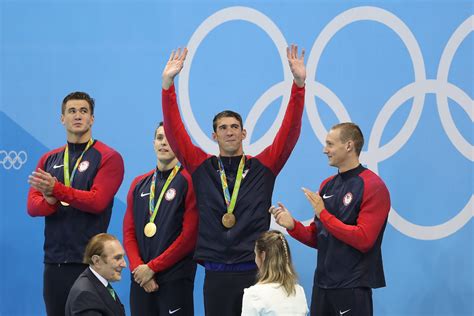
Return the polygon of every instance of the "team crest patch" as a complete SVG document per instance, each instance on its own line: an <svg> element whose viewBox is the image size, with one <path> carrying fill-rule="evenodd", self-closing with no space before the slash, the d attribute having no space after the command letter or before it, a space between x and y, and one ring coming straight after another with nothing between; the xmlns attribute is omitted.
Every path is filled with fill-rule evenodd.
<svg viewBox="0 0 474 316"><path fill-rule="evenodd" d="M343 204L346 206L348 206L351 202L353 198L353 196L351 192L347 192L343 198Z"/></svg>
<svg viewBox="0 0 474 316"><path fill-rule="evenodd" d="M168 201L170 201L174 199L176 195L176 190L173 188L169 188L171 189L168 189L165 195L165 199Z"/></svg>
<svg viewBox="0 0 474 316"><path fill-rule="evenodd" d="M79 164L78 169L79 172L83 172L87 170L89 166L89 162L87 161L83 161Z"/></svg>

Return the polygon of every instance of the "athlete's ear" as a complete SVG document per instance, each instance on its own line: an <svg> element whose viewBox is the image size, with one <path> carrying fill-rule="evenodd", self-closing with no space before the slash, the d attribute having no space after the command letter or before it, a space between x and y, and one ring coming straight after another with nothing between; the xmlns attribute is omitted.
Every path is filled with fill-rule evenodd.
<svg viewBox="0 0 474 316"><path fill-rule="evenodd" d="M65 117L64 119L64 114L61 114L60 119L62 125L66 124L65 123L64 121Z"/></svg>
<svg viewBox="0 0 474 316"><path fill-rule="evenodd" d="M242 140L246 139L247 132L246 129L243 129L242 132Z"/></svg>
<svg viewBox="0 0 474 316"><path fill-rule="evenodd" d="M353 150L354 146L353 142L354 141L350 140L346 143L346 148L347 152L349 152Z"/></svg>
<svg viewBox="0 0 474 316"><path fill-rule="evenodd" d="M216 142L217 142L217 133L213 132L212 135L213 140Z"/></svg>

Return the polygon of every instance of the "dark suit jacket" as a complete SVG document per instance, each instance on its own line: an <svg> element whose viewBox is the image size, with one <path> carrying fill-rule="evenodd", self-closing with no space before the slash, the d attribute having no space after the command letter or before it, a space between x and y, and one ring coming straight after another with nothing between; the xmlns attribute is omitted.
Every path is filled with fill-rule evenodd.
<svg viewBox="0 0 474 316"><path fill-rule="evenodd" d="M97 316L101 315L108 316L124 316L125 314L124 308L117 294L116 295L116 302L113 298L108 290L92 272L88 267L78 278L73 285L68 296L65 309L65 316Z"/></svg>

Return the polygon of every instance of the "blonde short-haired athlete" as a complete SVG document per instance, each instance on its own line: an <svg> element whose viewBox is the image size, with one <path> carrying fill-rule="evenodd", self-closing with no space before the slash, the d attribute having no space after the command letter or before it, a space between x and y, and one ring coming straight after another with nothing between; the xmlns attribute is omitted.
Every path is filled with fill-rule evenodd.
<svg viewBox="0 0 474 316"><path fill-rule="evenodd" d="M318 249L317 267L314 277L311 307L311 315L368 316L373 315L372 288L385 287L385 281L382 259L381 245L390 207L389 191L380 177L360 164L359 156L364 143L363 135L359 127L353 123L341 123L332 127L327 136L324 152L328 157L330 165L338 168L338 173L322 182L318 193L303 189L314 210L314 220L307 228L300 222L293 219L289 211L280 202L279 207L271 207L269 211L273 214L278 224L286 228L291 236L307 245Z"/></svg>

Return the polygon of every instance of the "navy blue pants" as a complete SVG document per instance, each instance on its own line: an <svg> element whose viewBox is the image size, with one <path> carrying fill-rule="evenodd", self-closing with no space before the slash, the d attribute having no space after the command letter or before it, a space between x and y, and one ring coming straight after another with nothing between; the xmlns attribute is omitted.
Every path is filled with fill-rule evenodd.
<svg viewBox="0 0 474 316"><path fill-rule="evenodd" d="M206 316L240 316L242 309L243 290L255 284L257 271L255 270L239 272L230 272L212 271L206 270L203 293L204 291L204 303Z"/></svg>
<svg viewBox="0 0 474 316"><path fill-rule="evenodd" d="M47 316L65 316L65 307L68 295L71 288L77 278L89 265L79 263L57 264L45 263L44 267L43 284L43 296L46 308Z"/></svg>
<svg viewBox="0 0 474 316"><path fill-rule="evenodd" d="M363 287L344 289L346 288L338 289L324 289L314 285L313 289L311 305L311 316L373 316L372 292L371 288Z"/></svg>
<svg viewBox="0 0 474 316"><path fill-rule="evenodd" d="M159 284L159 288L156 292L148 293L137 283L134 281L132 275L130 294L130 307L132 316L162 316L166 315L179 316L190 316L194 315L193 293L194 287L194 278L192 277L169 281L163 284Z"/></svg>

